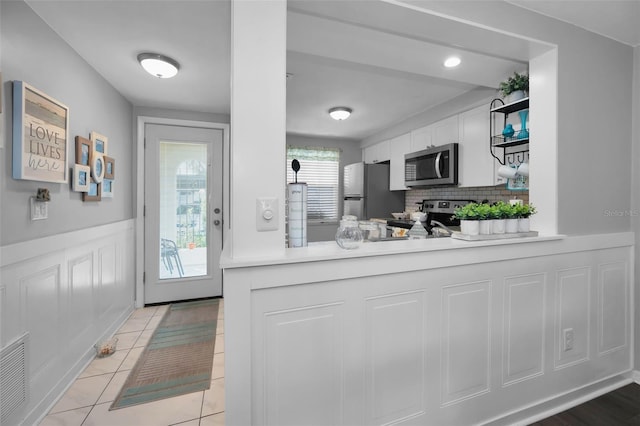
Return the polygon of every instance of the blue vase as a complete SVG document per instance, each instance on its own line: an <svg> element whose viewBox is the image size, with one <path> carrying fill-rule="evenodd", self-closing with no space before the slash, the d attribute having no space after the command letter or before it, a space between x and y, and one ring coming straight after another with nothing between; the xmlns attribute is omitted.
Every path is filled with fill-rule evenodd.
<svg viewBox="0 0 640 426"><path fill-rule="evenodd" d="M517 137L519 139L525 139L529 138L529 132L526 128L526 122L528 114L528 109L519 112L519 114L521 121L521 129L518 134Z"/></svg>
<svg viewBox="0 0 640 426"><path fill-rule="evenodd" d="M512 137L515 133L515 131L513 128L512 124L507 124L503 131L502 130L502 134L505 138L505 140Z"/></svg>

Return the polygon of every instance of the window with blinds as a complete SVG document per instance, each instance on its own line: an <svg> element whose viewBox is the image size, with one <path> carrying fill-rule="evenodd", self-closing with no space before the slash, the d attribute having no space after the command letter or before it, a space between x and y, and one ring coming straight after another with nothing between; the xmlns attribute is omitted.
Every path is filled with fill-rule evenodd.
<svg viewBox="0 0 640 426"><path fill-rule="evenodd" d="M287 147L287 183L295 183L295 174L291 167L292 159L298 159L301 168L297 174L297 181L307 183L308 194L307 205L307 215L308 223L317 223L331 221L338 221L339 191L339 167L340 153L339 149L301 147Z"/></svg>

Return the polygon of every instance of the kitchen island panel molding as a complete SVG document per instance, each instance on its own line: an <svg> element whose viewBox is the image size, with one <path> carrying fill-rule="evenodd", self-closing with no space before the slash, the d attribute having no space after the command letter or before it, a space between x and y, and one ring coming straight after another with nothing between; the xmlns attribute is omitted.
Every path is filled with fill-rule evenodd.
<svg viewBox="0 0 640 426"><path fill-rule="evenodd" d="M365 305L365 356L366 370L365 375L366 409L365 424L386 424L425 413L425 364L427 343L426 326L426 311L425 290L411 292L378 296L366 299ZM398 362L397 357L401 353L402 361ZM400 328L403 332L397 333Z"/></svg>
<svg viewBox="0 0 640 426"><path fill-rule="evenodd" d="M626 235L580 236L518 244L484 245L473 242L461 249L413 251L384 256L363 252L358 256L348 254L339 262L332 260L330 269L323 260L225 268L225 329L227 416L229 424L266 424L299 419L304 406L308 423L363 424L407 422L426 425L499 424L501 419L535 415L538 404L546 411L552 399L589 391L615 383L629 383L626 374L631 370L631 316L633 311L631 289L633 245ZM560 328L574 327L574 347L560 358ZM279 391L311 388L316 392L296 391L295 404L271 401ZM409 398L385 399L389 391Z"/></svg>
<svg viewBox="0 0 640 426"><path fill-rule="evenodd" d="M628 346L629 329L627 300L631 299L630 288L626 285L627 281L628 265L624 262L618 262L607 264L599 265L598 270L598 355L602 356L614 351L625 350Z"/></svg>
<svg viewBox="0 0 640 426"><path fill-rule="evenodd" d="M506 277L504 281L503 296L503 343L502 380L503 386L508 386L512 384L537 377L544 373L544 357L545 313L548 309L546 302L545 291L547 279L546 273L536 273L518 276Z"/></svg>
<svg viewBox="0 0 640 426"><path fill-rule="evenodd" d="M554 351L556 355L554 361L556 370L586 362L590 359L590 346L589 341L592 335L591 315L593 298L591 280L591 266L586 266L561 270L556 273L557 279L555 286L555 302L556 310ZM568 337L565 335L570 331L573 336L571 340L570 349L566 346Z"/></svg>

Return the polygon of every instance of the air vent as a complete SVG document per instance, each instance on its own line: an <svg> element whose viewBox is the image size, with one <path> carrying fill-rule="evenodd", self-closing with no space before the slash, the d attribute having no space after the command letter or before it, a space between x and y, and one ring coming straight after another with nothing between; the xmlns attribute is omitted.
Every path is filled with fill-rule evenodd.
<svg viewBox="0 0 640 426"><path fill-rule="evenodd" d="M28 398L27 373L28 340L29 334L27 333L17 340L0 351L0 423L5 423L15 413L26 405Z"/></svg>

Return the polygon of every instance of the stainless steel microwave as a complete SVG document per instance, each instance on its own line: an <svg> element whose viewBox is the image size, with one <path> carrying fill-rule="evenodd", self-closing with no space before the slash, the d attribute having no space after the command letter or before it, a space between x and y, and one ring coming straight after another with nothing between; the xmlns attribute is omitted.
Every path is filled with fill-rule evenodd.
<svg viewBox="0 0 640 426"><path fill-rule="evenodd" d="M410 187L421 187L451 185L458 185L458 142L444 145L432 147L425 150L407 154L405 154L405 186Z"/></svg>

